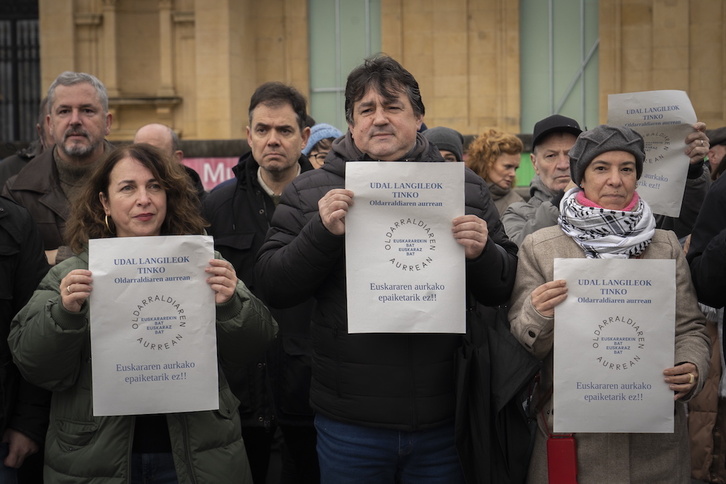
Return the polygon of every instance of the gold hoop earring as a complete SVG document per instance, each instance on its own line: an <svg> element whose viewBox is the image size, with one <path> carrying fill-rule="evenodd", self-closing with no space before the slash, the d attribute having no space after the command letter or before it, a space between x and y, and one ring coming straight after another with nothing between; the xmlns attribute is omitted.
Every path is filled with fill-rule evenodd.
<svg viewBox="0 0 726 484"><path fill-rule="evenodd" d="M115 235L115 233L110 227L108 215L105 215L104 218L105 225L107 229L110 234Z"/></svg>

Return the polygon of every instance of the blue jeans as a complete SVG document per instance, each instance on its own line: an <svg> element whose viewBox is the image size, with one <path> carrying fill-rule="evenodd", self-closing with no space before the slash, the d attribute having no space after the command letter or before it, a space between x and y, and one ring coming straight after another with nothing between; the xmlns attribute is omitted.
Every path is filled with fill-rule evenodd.
<svg viewBox="0 0 726 484"><path fill-rule="evenodd" d="M131 484L178 484L176 472L173 459L171 453L132 453L131 480Z"/></svg>
<svg viewBox="0 0 726 484"><path fill-rule="evenodd" d="M8 443L2 442L0 445L0 484L18 484L17 469L5 466L3 462L8 455L9 451Z"/></svg>
<svg viewBox="0 0 726 484"><path fill-rule="evenodd" d="M320 464L321 484L461 484L465 482L460 462L455 446L454 423L429 430L413 432L407 432L354 425L340 422L318 414L315 418L315 426L317 430L317 448Z"/></svg>

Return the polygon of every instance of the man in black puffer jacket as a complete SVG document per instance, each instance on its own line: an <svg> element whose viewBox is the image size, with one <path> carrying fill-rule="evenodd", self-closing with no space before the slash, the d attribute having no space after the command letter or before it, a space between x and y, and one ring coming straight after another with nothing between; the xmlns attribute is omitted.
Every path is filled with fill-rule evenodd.
<svg viewBox="0 0 726 484"><path fill-rule="evenodd" d="M300 175L284 191L256 265L257 284L271 306L291 306L314 296L317 303L312 319L313 359L311 403L315 411L322 482L438 482L457 483L464 481L454 442L454 353L460 342L460 334L348 334L346 311L345 213L353 202L353 192L344 189L346 161L443 161L439 151L417 132L423 120L424 108L416 79L397 62L386 55L369 59L349 75L346 87L346 116L349 127L347 134L335 141L323 167ZM507 239L483 179L466 169L465 184L466 215L453 219L452 235L465 249L467 290L483 305L505 304L513 286L516 267L516 246Z"/></svg>
<svg viewBox="0 0 726 484"><path fill-rule="evenodd" d="M50 406L50 393L25 381L13 363L7 340L12 318L28 301L49 268L38 229L27 210L8 199L0 197L0 403L0 429L2 436L0 447L0 482L17 482L10 476L16 474L15 468L19 468L19 482L42 482L42 453L48 422Z"/></svg>
<svg viewBox="0 0 726 484"><path fill-rule="evenodd" d="M246 132L250 152L242 156L233 170L235 178L216 187L203 201L202 214L209 222L208 234L213 236L215 247L234 267L238 276L253 293L259 296L254 275L256 256L263 242L282 191L299 173L314 169L301 151L309 139L310 128L306 127L306 101L296 88L277 82L266 82L254 91L249 104L249 125ZM310 299L297 306L270 310L279 326L278 337L265 354L246 368L241 368L234 374L226 373L230 387L240 402L239 410L242 423L242 432L254 482L264 484L268 479L268 467L276 430L279 425L286 443L281 474L296 484L318 484L319 476L313 413L309 405L310 367L311 350L309 340L310 315L314 301Z"/></svg>

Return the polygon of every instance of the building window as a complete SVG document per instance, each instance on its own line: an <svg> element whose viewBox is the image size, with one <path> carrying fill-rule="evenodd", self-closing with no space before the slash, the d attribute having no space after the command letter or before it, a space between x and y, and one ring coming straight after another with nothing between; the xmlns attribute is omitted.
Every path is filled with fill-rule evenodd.
<svg viewBox="0 0 726 484"><path fill-rule="evenodd" d="M336 126L344 132L347 128L344 112L344 94L345 84L348 73L365 59L381 50L380 18L380 0L343 1L339 0L309 0L310 68L310 113L317 122L323 122Z"/></svg>
<svg viewBox="0 0 726 484"><path fill-rule="evenodd" d="M38 1L16 0L1 0L0 5L0 139L6 141L31 141L37 137L35 129L41 90L40 81L38 21Z"/></svg>

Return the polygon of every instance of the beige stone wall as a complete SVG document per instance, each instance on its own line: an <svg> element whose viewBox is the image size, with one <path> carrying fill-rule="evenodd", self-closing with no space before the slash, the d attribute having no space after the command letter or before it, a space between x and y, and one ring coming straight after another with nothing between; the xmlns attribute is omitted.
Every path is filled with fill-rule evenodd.
<svg viewBox="0 0 726 484"><path fill-rule="evenodd" d="M83 70L97 75L107 86L112 97L113 126L111 139L129 139L140 124L153 121L168 123L186 140L242 137L247 121L246 106L255 86L272 79L295 85L303 94L309 91L309 73L307 1L301 0L85 0L40 0L43 86L48 86L62 70ZM427 109L426 123L430 126L447 125L466 133L478 133L486 126L498 126L511 131L519 130L519 77L518 2L495 0L472 2L465 0L382 0L382 49L402 62L419 79Z"/></svg>
<svg viewBox="0 0 726 484"><path fill-rule="evenodd" d="M428 126L446 125L466 134L479 134L485 127L496 126L507 131L518 132L520 120L519 43L519 2L508 0L481 0L474 2L463 0L382 0L382 50L400 61L419 81L427 111L425 121Z"/></svg>
<svg viewBox="0 0 726 484"><path fill-rule="evenodd" d="M88 71L104 81L112 97L112 139L129 139L139 125L154 121L170 124L185 139L223 139L244 137L249 97L258 84L272 79L296 85L303 93L309 92L308 1L300 0L39 0L41 43L41 78L45 88L63 70ZM510 0L381 0L382 50L398 59L418 78L427 109L426 124L450 126L466 134L477 134L490 125L517 133L520 123L519 2ZM699 117L711 127L726 125L726 3L722 0L600 0L600 121L606 121L607 94L656 89L687 90Z"/></svg>
<svg viewBox="0 0 726 484"><path fill-rule="evenodd" d="M70 70L89 72L100 78L109 90L111 111L114 118L110 139L130 139L140 125L150 122L163 122L173 127L183 139L223 139L243 137L247 119L247 106L252 92L262 81L277 80L295 85L305 94L309 90L308 70L307 2L296 0L268 0L261 2L245 0L39 0L41 47L41 83L46 89L60 72Z"/></svg>
<svg viewBox="0 0 726 484"><path fill-rule="evenodd" d="M718 0L600 0L600 116L603 123L607 118L607 96L614 93L669 89L683 90L687 92L699 119L712 128L726 125L726 16L726 2Z"/></svg>

